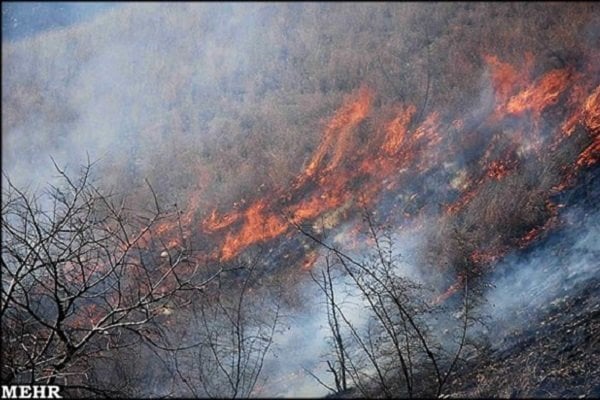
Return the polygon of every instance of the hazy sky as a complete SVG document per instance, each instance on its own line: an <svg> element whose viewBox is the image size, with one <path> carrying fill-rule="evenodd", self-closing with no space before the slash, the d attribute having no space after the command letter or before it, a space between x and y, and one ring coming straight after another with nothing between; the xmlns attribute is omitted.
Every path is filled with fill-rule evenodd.
<svg viewBox="0 0 600 400"><path fill-rule="evenodd" d="M2 40L16 40L31 36L36 34L42 32L71 25L88 19L95 15L118 5L117 3L97 2L2 2Z"/></svg>

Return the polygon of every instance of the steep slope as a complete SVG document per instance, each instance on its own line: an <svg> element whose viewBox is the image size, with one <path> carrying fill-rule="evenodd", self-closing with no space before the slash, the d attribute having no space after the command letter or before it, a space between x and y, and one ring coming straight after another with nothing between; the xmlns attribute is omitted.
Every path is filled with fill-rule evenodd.
<svg viewBox="0 0 600 400"><path fill-rule="evenodd" d="M420 277L435 290L440 304L453 297L469 274L496 284L516 281L524 252L546 248L548 235L561 235L562 219L575 204L566 197L582 188L589 189L584 210L597 210L597 197L593 182L600 158L600 5L593 3L561 4L336 4L146 4L136 3L114 9L90 21L15 42L3 42L3 168L18 185L53 180L48 155L73 168L89 154L92 160L99 159L97 179L127 199L131 207L142 208L152 202L143 180L148 178L170 216L161 220L145 250L152 254L194 248L198 262L230 266L261 253L271 274L302 276L320 267L319 246L296 232L299 225L361 255L371 244L359 230L364 209L375 215L378 223L390 226L402 247L407 236L417 243L406 251ZM582 366L597 366L596 342L588 336L596 331L597 309L587 303L597 301L596 277L567 289L574 293L556 308L546 305L530 310L533 316L548 320L559 310L575 314L513 337L501 328L509 348L493 347L488 359L477 358L452 385L451 394L493 394L493 385L511 385L495 371L524 363L525 354L538 354L539 365L551 363L538 339L556 336L557 357L586 353ZM543 385L524 381L514 394L541 396L541 390L570 395L563 385L573 386L573 393L594 395L596 382L547 381ZM577 329L575 348L561 350L568 338L566 329ZM489 372L484 383L471 389L477 368ZM544 287L544 276L534 274L530 281ZM516 321L530 318L507 308ZM563 244L568 252L576 248L577 240ZM568 361L560 361L555 372L563 371Z"/></svg>

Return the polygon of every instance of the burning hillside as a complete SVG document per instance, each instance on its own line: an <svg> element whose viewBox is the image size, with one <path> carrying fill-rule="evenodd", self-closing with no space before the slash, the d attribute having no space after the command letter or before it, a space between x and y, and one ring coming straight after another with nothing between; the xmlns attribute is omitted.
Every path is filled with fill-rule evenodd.
<svg viewBox="0 0 600 400"><path fill-rule="evenodd" d="M532 54L524 54L525 65L512 66L493 56L485 56L493 90L493 98L476 120L467 121L441 115L441 111L433 111L418 121L414 104L393 104L376 109L372 106L376 94L365 86L348 96L324 127L322 140L290 187L279 189L253 201L243 202L234 210L220 214L215 208L206 220L186 216L183 228L175 222L164 222L156 228L172 247L181 246L175 238L182 228L186 236L202 235L218 245L210 254L216 260L229 261L247 248L291 233L296 225L315 224L322 216L344 207L344 217L351 218L362 207L379 211L396 224L410 223L423 227L422 220L440 212L442 221L464 219L464 214L480 216L476 223L490 232L469 242L472 249L471 262L481 265L499 259L506 250L516 246L526 246L551 224L557 208L551 197L570 187L569 183L581 168L591 168L597 163L600 140L600 88L595 68L595 54L580 72L569 66L532 76L530 70L535 67ZM381 204L386 197L406 198L418 205L409 213L397 213L397 207L407 206L401 202ZM518 197L523 190L535 192L535 198L523 199L536 204L517 204ZM431 178L438 183L433 196L428 187L419 183ZM540 177L523 189L520 176ZM184 215L198 215L199 211L190 204ZM522 214L515 223L507 223L506 218L514 218ZM456 161L466 155L469 164ZM572 148L567 157L560 152ZM442 207L430 207L435 202Z"/></svg>
<svg viewBox="0 0 600 400"><path fill-rule="evenodd" d="M529 252L555 251L560 262L547 272L550 277L568 263L584 232L595 229L586 214L597 215L597 180L600 156L600 8L595 4L179 4L131 4L108 9L88 21L3 44L3 169L11 179L3 196L3 270L3 310L18 310L3 322L3 331L48 329L48 334L26 343L43 358L28 361L17 347L2 382L40 372L46 380L67 385L69 375L91 370L95 384L112 388L109 361L80 361L75 355L98 351L127 371L122 394L132 393L150 381L169 382L171 389L148 389L147 396L248 396L252 394L320 395L320 388L305 389L317 374L332 391L345 392L349 383L362 394L441 395L449 381L453 392L468 393L454 371L471 376L460 351L478 360L473 342L493 335L470 324L488 314L502 328L501 320L483 304L519 276L515 268ZM54 184L44 157L53 156L64 185L51 186L48 200L17 188ZM86 154L97 163L97 174L70 180L62 165L79 165ZM309 347L313 358L283 365L272 354L285 348ZM335 361L327 360L327 370L316 365L327 336L333 338ZM326 308L313 313L315 292L308 288L311 276L326 297ZM46 271L62 294L51 295L51 285L36 286L38 269ZM151 361L145 374L133 373L131 360ZM307 338L301 324L317 327L319 344ZM289 338L280 333L282 314L289 315ZM60 348L65 359L56 364L50 352ZM223 345L218 331L231 332L231 341ZM438 387L420 387L418 381L431 378ZM363 301L353 306L337 300L354 297ZM577 293L590 292L584 281L578 282ZM583 267L585 277L598 278L591 268ZM258 377L273 374L271 387ZM575 290L556 284L547 291ZM443 331L457 334L458 347ZM33 319L21 319L19 312L32 313ZM587 216L573 222L573 212ZM586 243L585 254L598 250ZM17 285L22 273L27 285Z"/></svg>

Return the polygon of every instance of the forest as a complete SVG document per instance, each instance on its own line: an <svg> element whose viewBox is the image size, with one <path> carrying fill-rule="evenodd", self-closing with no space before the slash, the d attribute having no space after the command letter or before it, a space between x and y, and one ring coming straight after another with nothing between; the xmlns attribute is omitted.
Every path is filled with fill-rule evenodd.
<svg viewBox="0 0 600 400"><path fill-rule="evenodd" d="M2 208L1 385L58 384L64 397L228 398L247 397L598 397L600 282L599 267L600 51L600 6L592 3L129 3L103 8L77 22L63 15L59 26L27 36L2 40Z"/></svg>

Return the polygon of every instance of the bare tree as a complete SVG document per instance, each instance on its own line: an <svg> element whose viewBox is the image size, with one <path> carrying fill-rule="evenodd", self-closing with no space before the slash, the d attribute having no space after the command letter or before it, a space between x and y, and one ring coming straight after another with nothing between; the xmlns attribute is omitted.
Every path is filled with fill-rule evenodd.
<svg viewBox="0 0 600 400"><path fill-rule="evenodd" d="M202 296L189 307L190 325L197 339L195 344L180 346L175 357L177 374L193 395L197 397L246 398L252 395L261 377L265 359L273 342L273 337L279 325L281 317L281 291L279 286L275 291L266 284L261 284L258 256L248 263L219 277L219 285L212 285L201 292Z"/></svg>
<svg viewBox="0 0 600 400"><path fill-rule="evenodd" d="M132 388L111 383L106 386L90 382L94 364L113 352L128 348L144 337L152 338L158 331L152 327L168 318L166 310L177 308L186 302L184 290L197 291L218 275L198 274L198 264L189 250L169 248L152 231L158 220L168 217L160 208L152 187L148 186L154 209L135 212L126 207L126 201L105 193L92 182L91 173L92 164L88 162L77 178L73 178L55 164L61 185L51 186L43 193L29 193L16 187L8 178L3 194L2 217L2 286L0 312L2 332L2 383L29 383L60 384L76 395L126 395Z"/></svg>
<svg viewBox="0 0 600 400"><path fill-rule="evenodd" d="M346 361L346 350L339 313L336 306L337 302L333 286L332 269L332 263L328 254L325 259L325 266L321 271L321 278L317 277L311 270L310 274L312 279L325 294L328 323L330 329L335 359L333 362L327 359L328 370L333 374L335 385L335 392L340 392L348 390L348 382L347 375L348 367Z"/></svg>
<svg viewBox="0 0 600 400"><path fill-rule="evenodd" d="M368 235L373 244L371 250L360 260L336 248L297 224L297 229L329 251L320 278L312 277L326 297L330 331L332 335L335 364L329 363L330 371L334 376L336 391L346 390L344 379L347 373L356 388L366 397L381 393L386 397L396 397L401 394L407 397L441 395L445 384L457 365L467 341L467 329L471 326L468 279L467 275L463 276L464 300L463 307L459 315L460 321L454 321L450 335L457 340L453 343L438 332L432 332L431 321L440 308L427 298L424 286L408 279L400 273L398 256L394 254L393 241L390 235L375 226L369 214L365 213ZM362 297L364 309L364 323L359 324L351 319L339 300L336 291L345 291L348 286ZM336 282L331 272L335 268L342 272L343 282Z"/></svg>

